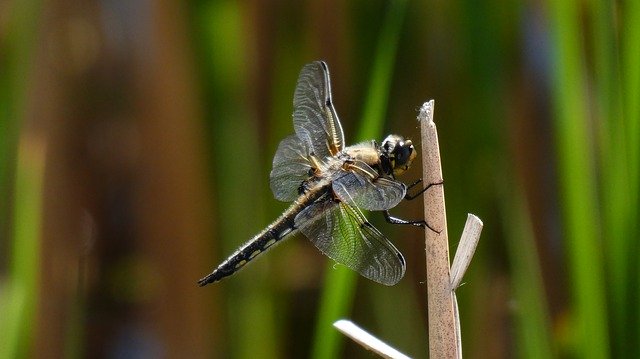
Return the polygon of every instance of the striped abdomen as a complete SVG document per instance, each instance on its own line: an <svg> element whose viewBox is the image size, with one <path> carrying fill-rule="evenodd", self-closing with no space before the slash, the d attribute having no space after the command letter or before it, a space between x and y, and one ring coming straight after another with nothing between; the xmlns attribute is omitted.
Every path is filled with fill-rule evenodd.
<svg viewBox="0 0 640 359"><path fill-rule="evenodd" d="M198 285L203 286L220 280L225 277L232 275L261 253L265 251L279 241L283 239L297 229L294 222L296 215L302 211L307 205L312 203L323 195L331 187L327 186L319 186L304 194L297 200L275 221L264 230L243 245L223 262L210 274L198 281Z"/></svg>

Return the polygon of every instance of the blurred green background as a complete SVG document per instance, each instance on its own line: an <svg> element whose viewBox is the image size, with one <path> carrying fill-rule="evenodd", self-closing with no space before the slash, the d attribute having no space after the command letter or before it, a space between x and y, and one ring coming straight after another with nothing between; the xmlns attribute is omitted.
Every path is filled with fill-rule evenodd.
<svg viewBox="0 0 640 359"><path fill-rule="evenodd" d="M272 198L268 183L271 160L279 141L292 132L291 105L296 78L304 63L324 58L331 69L334 100L349 143L399 132L420 145L416 113L422 102L434 98L443 162L451 247L454 251L468 211L477 215L486 223L478 249L459 294L464 355L471 358L576 358L637 357L640 353L639 219L640 127L640 2L632 0L500 1L293 1L168 0L142 1L9 0L0 2L0 358L55 357L168 358L203 357L227 358L372 357L366 351L338 335L329 325L338 318L350 318L411 357L428 357L428 336L423 235L419 229L390 227L377 212L367 216L406 256L409 271L396 287L384 287L358 277L325 259L302 235L286 241L230 279L201 289L195 282L273 219L287 206ZM421 201L400 204L393 213L404 218L421 218ZM408 183L422 175L419 163L404 177Z"/></svg>

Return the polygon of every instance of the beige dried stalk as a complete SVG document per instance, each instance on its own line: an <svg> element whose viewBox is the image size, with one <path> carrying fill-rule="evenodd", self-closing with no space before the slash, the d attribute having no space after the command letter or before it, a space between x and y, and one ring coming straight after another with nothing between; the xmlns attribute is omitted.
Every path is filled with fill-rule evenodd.
<svg viewBox="0 0 640 359"><path fill-rule="evenodd" d="M462 358L459 313L455 291L459 286L473 256L482 230L483 224L479 218L469 213L450 272L449 260L448 239L443 178L440 157L439 143L436 126L433 120L434 108L434 101L430 100L421 107L418 119L421 123L423 166L423 180L425 184L441 184L432 186L424 195L425 219L431 228L427 230L425 235L426 245L427 286L428 296L429 340L429 353L431 358Z"/></svg>
<svg viewBox="0 0 640 359"><path fill-rule="evenodd" d="M423 105L418 116L421 125L423 172L423 183L428 184L443 183L432 187L424 193L424 201L425 219L431 228L425 231L429 333L429 353L431 358L459 358L461 355L459 351L456 318L454 312L454 295L451 286L448 237L444 193L444 188L437 131L433 118L434 110L434 101L432 100Z"/></svg>

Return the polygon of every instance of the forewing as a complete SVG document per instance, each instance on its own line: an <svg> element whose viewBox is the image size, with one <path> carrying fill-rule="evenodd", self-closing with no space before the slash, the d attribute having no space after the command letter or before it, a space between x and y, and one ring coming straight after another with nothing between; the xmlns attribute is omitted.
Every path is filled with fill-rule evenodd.
<svg viewBox="0 0 640 359"><path fill-rule="evenodd" d="M281 141L279 145L273 160L273 166L270 175L270 186L275 198L281 201L294 201L299 195L299 189L302 183L310 177L309 172L312 167L309 158L309 152L304 143L295 134L287 137Z"/></svg>
<svg viewBox="0 0 640 359"><path fill-rule="evenodd" d="M304 66L300 73L294 95L294 106L293 121L296 134L305 142L316 157L322 158L335 155L344 147L344 134L336 112L332 104L329 72L326 64L320 60Z"/></svg>
<svg viewBox="0 0 640 359"><path fill-rule="evenodd" d="M371 177L371 168L363 163L356 163L359 167L353 167L351 171L344 171L332 181L332 188L336 196L343 202L352 203L365 210L378 211L387 210L396 206L404 197L406 193L406 187L403 183L393 180L381 177Z"/></svg>
<svg viewBox="0 0 640 359"><path fill-rule="evenodd" d="M366 220L364 216L358 209L343 202L338 202L328 199L328 200L315 203L305 209L296 216L295 223L302 233L311 240L320 251L335 261L348 267L365 277L379 283L390 286L396 284L404 275L406 267L404 257L389 240Z"/></svg>

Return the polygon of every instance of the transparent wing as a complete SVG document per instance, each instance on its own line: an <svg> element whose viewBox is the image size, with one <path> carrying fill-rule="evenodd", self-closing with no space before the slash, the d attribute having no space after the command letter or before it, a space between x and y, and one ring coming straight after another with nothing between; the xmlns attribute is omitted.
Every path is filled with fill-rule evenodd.
<svg viewBox="0 0 640 359"><path fill-rule="evenodd" d="M295 131L299 138L303 140L311 151L317 157L322 158L335 155L344 147L344 134L336 112L332 104L329 71L327 65L321 61L317 61L304 66L300 73L294 95L294 106L293 121Z"/></svg>
<svg viewBox="0 0 640 359"><path fill-rule="evenodd" d="M376 172L370 166L358 160L351 168L351 172L347 171L343 171L333 180L332 187L334 193L342 202L353 203L364 210L378 211L387 210L396 206L404 197L406 193L406 187L403 183L390 179L378 177Z"/></svg>
<svg viewBox="0 0 640 359"><path fill-rule="evenodd" d="M309 152L304 143L295 134L287 137L281 141L274 157L272 169L270 175L270 186L275 198L281 201L294 201L299 195L299 189L302 183L310 177L309 172L312 167L309 159Z"/></svg>
<svg viewBox="0 0 640 359"><path fill-rule="evenodd" d="M306 208L296 216L295 223L302 233L311 240L320 251L337 262L350 268L365 277L379 283L390 286L396 284L404 275L406 267L404 257L387 238L368 222L362 213L358 209L343 202L337 202L330 199L325 201L317 202Z"/></svg>

